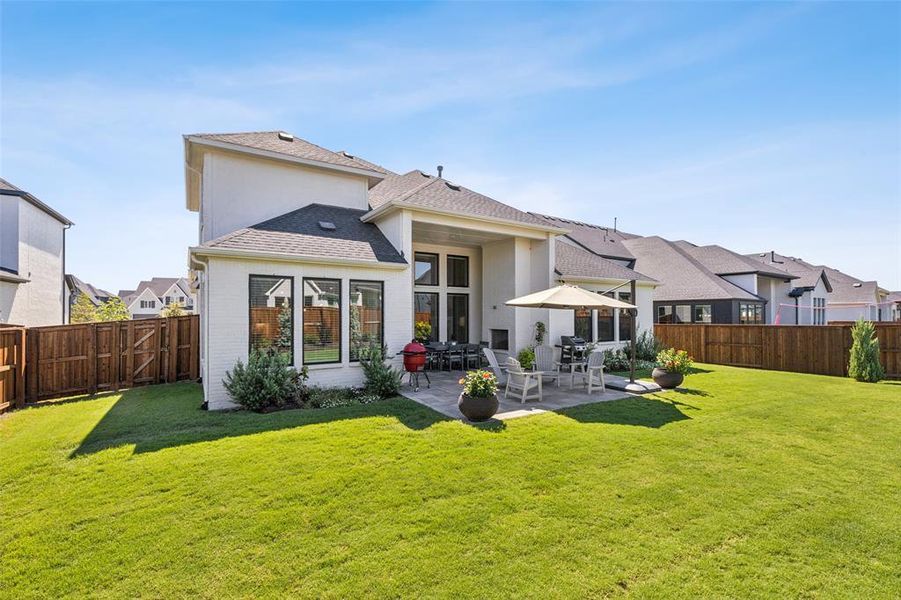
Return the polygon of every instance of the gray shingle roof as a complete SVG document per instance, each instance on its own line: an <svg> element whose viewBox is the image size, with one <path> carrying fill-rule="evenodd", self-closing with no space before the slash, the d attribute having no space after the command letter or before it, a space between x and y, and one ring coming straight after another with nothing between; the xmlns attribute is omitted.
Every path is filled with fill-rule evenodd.
<svg viewBox="0 0 901 600"><path fill-rule="evenodd" d="M557 239L555 247L555 270L561 277L574 279L583 278L606 278L622 280L635 280L653 282L653 279L626 267L592 253L571 243Z"/></svg>
<svg viewBox="0 0 901 600"><path fill-rule="evenodd" d="M370 190L369 200L371 208L376 209L391 202L400 202L428 209L453 212L468 216L483 217L503 220L541 227L549 227L547 222L532 215L452 182L415 170L402 175L389 175Z"/></svg>
<svg viewBox="0 0 901 600"><path fill-rule="evenodd" d="M296 158L345 167L370 170L372 165L343 153L334 152L297 137L291 141L287 141L279 137L280 131L266 131L264 132L212 133L191 134L187 137L197 138L274 152Z"/></svg>
<svg viewBox="0 0 901 600"><path fill-rule="evenodd" d="M635 258L622 242L627 239L634 239L636 235L619 231L615 231L611 228L539 213L530 213L549 224L569 230L567 236L581 246L600 256L628 260Z"/></svg>
<svg viewBox="0 0 901 600"><path fill-rule="evenodd" d="M727 281L708 269L687 252L671 242L657 236L624 240L623 242L636 259L635 269L655 279L661 284L654 290L654 301L662 301L714 300L721 299L761 300L761 298Z"/></svg>
<svg viewBox="0 0 901 600"><path fill-rule="evenodd" d="M773 265L766 265L759 261L747 257L717 245L697 246L685 241L673 242L678 247L689 254L708 269L714 273L721 275L752 273L764 276L787 279L794 279L798 277Z"/></svg>
<svg viewBox="0 0 901 600"><path fill-rule="evenodd" d="M70 293L73 297L77 294L83 294L87 296L96 307L113 296L110 292L96 287L71 274L66 274L65 279Z"/></svg>
<svg viewBox="0 0 901 600"><path fill-rule="evenodd" d="M202 247L242 250L280 254L302 258L328 258L406 264L405 260L375 225L361 222L360 218L367 211L319 204L312 204L302 208L249 227L240 229L203 244ZM335 230L327 230L320 227L319 222L334 223Z"/></svg>
<svg viewBox="0 0 901 600"><path fill-rule="evenodd" d="M828 290L831 291L831 282L828 277L823 266L816 266L797 258L786 256L773 252L768 252L745 255L749 258L790 273L798 278L791 283L795 289L813 289L822 277Z"/></svg>

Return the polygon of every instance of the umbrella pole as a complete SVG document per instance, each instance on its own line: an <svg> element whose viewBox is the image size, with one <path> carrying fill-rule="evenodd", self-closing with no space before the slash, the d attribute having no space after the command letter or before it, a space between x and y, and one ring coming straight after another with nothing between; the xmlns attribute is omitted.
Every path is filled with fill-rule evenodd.
<svg viewBox="0 0 901 600"><path fill-rule="evenodd" d="M636 343L636 328L637 310L633 309L629 309L631 313L630 326L630 342L631 350L630 373L630 383L635 383L635 377ZM630 285L631 297L631 303L637 306L636 287L636 280L632 280Z"/></svg>

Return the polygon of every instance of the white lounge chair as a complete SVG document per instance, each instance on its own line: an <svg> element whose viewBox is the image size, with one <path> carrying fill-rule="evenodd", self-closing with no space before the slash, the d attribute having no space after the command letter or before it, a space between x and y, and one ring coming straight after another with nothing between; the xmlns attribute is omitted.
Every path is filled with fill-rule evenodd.
<svg viewBox="0 0 901 600"><path fill-rule="evenodd" d="M523 371L520 362L512 357L508 357L506 364L507 380L504 397L507 398L511 392L524 403L528 400L536 399L542 401L542 379L539 374L527 372Z"/></svg>
<svg viewBox="0 0 901 600"><path fill-rule="evenodd" d="M507 378L503 368L502 369L498 363L497 358L493 350L482 346L482 351L488 361L489 367L494 373L500 386L506 383Z"/></svg>
<svg viewBox="0 0 901 600"><path fill-rule="evenodd" d="M592 393L593 389L599 385L602 392L605 392L604 369L604 354L600 351L595 351L590 354L586 366L585 364L584 370L581 374L583 381L587 383L587 389L588 395Z"/></svg>
<svg viewBox="0 0 901 600"><path fill-rule="evenodd" d="M550 346L546 345L541 345L534 348L535 358L535 369L542 372L542 378L550 378L554 379L557 387L559 387L560 372L554 357L555 353L554 349Z"/></svg>

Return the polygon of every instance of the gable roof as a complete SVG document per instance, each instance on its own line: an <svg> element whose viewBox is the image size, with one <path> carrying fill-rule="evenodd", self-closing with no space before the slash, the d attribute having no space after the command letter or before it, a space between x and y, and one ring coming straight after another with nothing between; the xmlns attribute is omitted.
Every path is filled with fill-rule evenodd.
<svg viewBox="0 0 901 600"><path fill-rule="evenodd" d="M654 282L655 280L627 267L592 253L572 243L557 239L555 246L555 271L561 278L580 279L613 279L629 281L634 280L649 282Z"/></svg>
<svg viewBox="0 0 901 600"><path fill-rule="evenodd" d="M771 262L775 261L786 270L799 272L805 270L808 274L805 282L810 284L811 272L815 286L815 279L821 272L831 288L827 304L860 304L869 305L879 303L879 294L883 292L876 281L865 281L828 266L822 265L816 265L798 258L779 254L771 251L752 255L758 260Z"/></svg>
<svg viewBox="0 0 901 600"><path fill-rule="evenodd" d="M65 225L72 226L73 222L31 194L12 184L7 180L0 178L0 195L13 196L19 197L41 210Z"/></svg>
<svg viewBox="0 0 901 600"><path fill-rule="evenodd" d="M786 256L771 251L766 253L748 254L746 257L794 274L797 278L793 283L794 288L791 292L810 290L814 289L819 281L822 280L828 293L833 291L833 286L823 266L816 266L797 258Z"/></svg>
<svg viewBox="0 0 901 600"><path fill-rule="evenodd" d="M690 255L712 272L718 275L753 274L787 280L796 279L797 276L771 265L766 265L761 262L734 252L718 245L697 246L681 239L673 244Z"/></svg>
<svg viewBox="0 0 901 600"><path fill-rule="evenodd" d="M560 229L537 217L445 179L427 174L417 169L401 175L388 173L383 181L379 183L370 190L369 201L371 208L375 211L394 205L399 205L426 210L499 220L562 233Z"/></svg>
<svg viewBox="0 0 901 600"><path fill-rule="evenodd" d="M154 277L149 280L142 280L134 290L120 290L118 295L126 304L130 304L139 296L147 290L158 299L162 300L165 295L173 285L177 286L189 300L192 294L188 280L183 277Z"/></svg>
<svg viewBox="0 0 901 600"><path fill-rule="evenodd" d="M101 289L81 280L77 277L71 274L65 274L65 280L70 293L73 297L77 294L83 294L88 297L92 304L98 306L111 298L114 295L105 290Z"/></svg>
<svg viewBox="0 0 901 600"><path fill-rule="evenodd" d="M675 244L658 236L627 239L622 242L636 258L635 268L660 282L654 293L654 301L720 300L725 299L754 300L759 301L763 299L727 281L707 268L686 251Z"/></svg>
<svg viewBox="0 0 901 600"><path fill-rule="evenodd" d="M231 250L281 255L299 259L321 259L406 264L406 260L392 245L377 226L360 220L367 211L320 204L312 204L252 226L243 228L202 244L199 248ZM319 222L333 224L335 229L324 229Z"/></svg>
<svg viewBox="0 0 901 600"><path fill-rule="evenodd" d="M552 225L569 230L566 236L579 245L593 253L604 257L625 260L633 260L634 256L623 243L624 240L639 237L633 234L616 231L611 228L539 213L531 212L532 215Z"/></svg>

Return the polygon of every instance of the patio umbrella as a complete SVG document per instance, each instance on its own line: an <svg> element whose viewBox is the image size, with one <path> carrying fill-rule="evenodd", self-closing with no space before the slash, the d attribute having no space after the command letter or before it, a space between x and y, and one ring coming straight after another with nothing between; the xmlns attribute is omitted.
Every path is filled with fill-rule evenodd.
<svg viewBox="0 0 901 600"><path fill-rule="evenodd" d="M505 304L509 306L529 308L564 309L593 309L606 307L632 310L634 317L637 313L637 306L596 293L589 291L577 286L567 284L563 284L558 286L507 301ZM631 354L630 377L630 382L634 384L635 358L635 322L633 318L630 345ZM635 281L632 281L632 298L635 298Z"/></svg>

